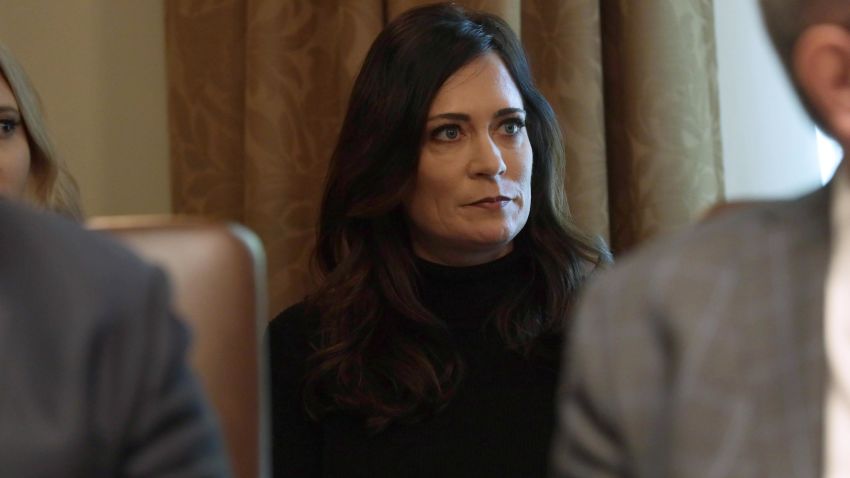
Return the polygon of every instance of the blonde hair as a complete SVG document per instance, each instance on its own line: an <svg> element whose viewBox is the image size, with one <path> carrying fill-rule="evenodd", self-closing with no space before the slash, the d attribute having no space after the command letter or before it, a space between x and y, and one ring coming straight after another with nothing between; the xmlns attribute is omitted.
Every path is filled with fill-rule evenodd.
<svg viewBox="0 0 850 478"><path fill-rule="evenodd" d="M39 98L24 70L4 45L0 44L0 74L8 83L19 107L30 150L30 166L27 199L39 207L62 214L79 221L84 217L80 204L78 186L68 171L66 165L56 153L49 136Z"/></svg>

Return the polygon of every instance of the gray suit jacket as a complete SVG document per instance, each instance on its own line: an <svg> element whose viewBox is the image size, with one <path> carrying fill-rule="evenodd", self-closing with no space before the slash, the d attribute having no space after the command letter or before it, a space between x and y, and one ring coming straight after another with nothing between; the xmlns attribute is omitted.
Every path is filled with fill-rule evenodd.
<svg viewBox="0 0 850 478"><path fill-rule="evenodd" d="M170 313L167 287L162 273L106 239L87 232L66 220L22 209L0 199L0 477L155 477L216 477L229 475L223 449L216 425L184 358L188 340L186 328Z"/></svg>
<svg viewBox="0 0 850 478"><path fill-rule="evenodd" d="M829 256L829 190L825 188L798 200L776 202L721 216L686 232L657 242L627 258L593 281L580 303L565 361L561 388L558 393L558 424L552 452L551 477L780 477L819 478L821 470L822 409L826 367L823 339L824 284Z"/></svg>

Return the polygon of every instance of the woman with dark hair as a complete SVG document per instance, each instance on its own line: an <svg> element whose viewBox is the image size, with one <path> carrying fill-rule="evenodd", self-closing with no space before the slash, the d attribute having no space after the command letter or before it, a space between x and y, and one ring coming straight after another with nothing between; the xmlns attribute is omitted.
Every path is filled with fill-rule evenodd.
<svg viewBox="0 0 850 478"><path fill-rule="evenodd" d="M331 161L320 213L316 259L323 277L318 291L278 316L269 327L272 375L274 469L277 477L359 477L544 476L562 335L576 290L607 254L570 225L563 189L563 145L554 112L533 84L523 49L512 30L499 18L445 3L410 10L389 24L373 43L353 88L348 111Z"/></svg>

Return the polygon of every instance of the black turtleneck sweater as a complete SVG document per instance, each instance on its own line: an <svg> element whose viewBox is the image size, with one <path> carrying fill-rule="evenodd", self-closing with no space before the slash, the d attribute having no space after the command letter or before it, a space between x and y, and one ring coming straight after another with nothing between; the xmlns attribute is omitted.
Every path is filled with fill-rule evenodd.
<svg viewBox="0 0 850 478"><path fill-rule="evenodd" d="M309 342L318 324L317 318L306 313L302 303L283 311L269 326L268 335L271 356L273 425L273 453L275 477L403 478L498 477L532 478L545 476L550 435L553 427L554 394L557 378L556 367L531 362L506 348L484 325L494 307L506 295L528 284L530 279L525 259L517 252L496 261L478 266L460 268L443 266L419 260L417 264L422 277L420 290L423 303L433 314L447 323L467 369L456 394L444 409L434 416L414 424L393 424L375 435L366 429L361 418L351 413L333 413L316 422L306 416L299 391L306 359L314 350Z"/></svg>

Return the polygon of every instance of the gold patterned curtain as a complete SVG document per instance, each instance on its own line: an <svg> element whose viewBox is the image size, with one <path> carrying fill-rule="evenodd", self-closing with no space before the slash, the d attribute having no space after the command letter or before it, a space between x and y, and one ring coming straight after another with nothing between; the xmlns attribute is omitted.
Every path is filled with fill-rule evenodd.
<svg viewBox="0 0 850 478"><path fill-rule="evenodd" d="M271 309L274 313L300 299L312 287L309 260L323 179L353 81L367 49L384 24L404 10L430 1L410 0L166 0L166 21L173 206L176 213L200 214L242 222L261 235L269 260ZM456 3L500 14L521 34L537 83L559 116L567 143L567 190L573 216L586 231L606 237L618 254L652 236L690 222L705 208L723 197L723 186L712 0L469 0Z"/></svg>

